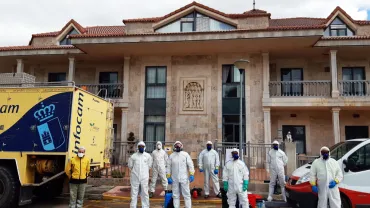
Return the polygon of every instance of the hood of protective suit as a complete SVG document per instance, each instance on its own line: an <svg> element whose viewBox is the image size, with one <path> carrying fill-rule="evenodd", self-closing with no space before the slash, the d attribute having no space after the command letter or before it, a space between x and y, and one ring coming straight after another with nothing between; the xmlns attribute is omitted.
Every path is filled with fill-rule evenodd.
<svg viewBox="0 0 370 208"><path fill-rule="evenodd" d="M137 145L137 150L138 150L140 145L143 146L144 146L144 152L146 148L146 147L145 143L142 141L140 141Z"/></svg>
<svg viewBox="0 0 370 208"><path fill-rule="evenodd" d="M211 144L212 146L212 142L211 141L207 141L206 145L207 144Z"/></svg>
<svg viewBox="0 0 370 208"><path fill-rule="evenodd" d="M324 146L320 149L320 154L319 152L320 158L324 159L323 158L323 157L321 153L322 150L327 150L329 153L329 159L330 157L330 149L328 147Z"/></svg>
<svg viewBox="0 0 370 208"><path fill-rule="evenodd" d="M162 144L159 140L156 144L156 147L160 146L160 149L162 149Z"/></svg>
<svg viewBox="0 0 370 208"><path fill-rule="evenodd" d="M280 145L279 144L279 142L275 140L272 144Z"/></svg>

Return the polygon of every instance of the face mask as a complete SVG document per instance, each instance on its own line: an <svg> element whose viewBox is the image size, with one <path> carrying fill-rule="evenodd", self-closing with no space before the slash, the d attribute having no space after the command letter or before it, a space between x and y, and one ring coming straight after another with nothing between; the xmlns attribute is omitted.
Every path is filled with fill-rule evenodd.
<svg viewBox="0 0 370 208"><path fill-rule="evenodd" d="M238 154L234 154L232 155L234 159L235 160L239 159L239 158Z"/></svg>
<svg viewBox="0 0 370 208"><path fill-rule="evenodd" d="M138 148L140 153L143 153L144 152L144 148L142 147L140 147Z"/></svg>
<svg viewBox="0 0 370 208"><path fill-rule="evenodd" d="M322 154L324 160L327 160L329 158L329 154L327 153L323 153L325 154Z"/></svg>
<svg viewBox="0 0 370 208"><path fill-rule="evenodd" d="M84 155L84 153L79 153L77 154L79 158L82 158Z"/></svg>
<svg viewBox="0 0 370 208"><path fill-rule="evenodd" d="M157 149L160 150L161 149L161 145L157 145Z"/></svg>
<svg viewBox="0 0 370 208"><path fill-rule="evenodd" d="M274 145L273 148L274 150L278 150L278 146L276 145Z"/></svg>
<svg viewBox="0 0 370 208"><path fill-rule="evenodd" d="M207 149L209 152L212 148L212 146L211 145L207 145Z"/></svg>
<svg viewBox="0 0 370 208"><path fill-rule="evenodd" d="M179 147L177 147L175 148L176 152L180 152L181 150L181 148Z"/></svg>

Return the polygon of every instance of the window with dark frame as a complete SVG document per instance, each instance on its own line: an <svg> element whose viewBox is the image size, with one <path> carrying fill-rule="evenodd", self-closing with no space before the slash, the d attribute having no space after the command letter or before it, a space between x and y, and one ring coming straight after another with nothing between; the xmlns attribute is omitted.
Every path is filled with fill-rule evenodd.
<svg viewBox="0 0 370 208"><path fill-rule="evenodd" d="M60 41L60 45L71 45L71 39L69 37L70 35L79 34L77 30L73 28L73 29L70 30L64 38Z"/></svg>
<svg viewBox="0 0 370 208"><path fill-rule="evenodd" d="M150 151L154 150L156 141L165 142L165 127L166 97L166 72L167 68L163 66L155 66L153 67L146 67L145 88L145 108L144 115L145 113L144 122L144 139L147 143L146 150Z"/></svg>
<svg viewBox="0 0 370 208"><path fill-rule="evenodd" d="M364 67L343 67L342 70L342 81L343 95L346 96L362 96L366 94L366 83L363 81L366 80L365 69Z"/></svg>
<svg viewBox="0 0 370 208"><path fill-rule="evenodd" d="M239 139L240 115L239 116L240 110L240 79L241 81L240 73L238 68L231 64L232 65L222 65L222 88L223 92L222 107L223 140L223 142L229 142L238 143ZM242 93L243 101L243 109L242 113L243 119L243 139L245 142L245 89L243 84L243 95ZM243 81L246 73L243 73Z"/></svg>
<svg viewBox="0 0 370 208"><path fill-rule="evenodd" d="M99 95L101 97L105 97L105 93L106 95L106 96L111 98L115 97L119 97L121 95L121 91L120 86L117 85L118 81L118 72L100 72L99 75L99 87L98 85Z"/></svg>
<svg viewBox="0 0 370 208"><path fill-rule="evenodd" d="M240 96L240 73L238 68L237 68L233 65L223 65L222 68L222 73L223 94L223 98L239 98ZM244 92L243 95L244 97Z"/></svg>
<svg viewBox="0 0 370 208"><path fill-rule="evenodd" d="M194 11L187 15L172 22L167 24L162 27L155 30L157 32L166 32L164 33L173 32L183 32L204 31L210 31L231 30L236 29L236 26L231 25Z"/></svg>
<svg viewBox="0 0 370 208"><path fill-rule="evenodd" d="M303 69L301 68L282 68L281 71L281 82L282 80L281 87L281 91L283 96L303 96L303 82L302 84L303 78Z"/></svg>
<svg viewBox="0 0 370 208"><path fill-rule="evenodd" d="M351 36L353 35L353 31L338 17L337 16L329 26L329 36Z"/></svg>

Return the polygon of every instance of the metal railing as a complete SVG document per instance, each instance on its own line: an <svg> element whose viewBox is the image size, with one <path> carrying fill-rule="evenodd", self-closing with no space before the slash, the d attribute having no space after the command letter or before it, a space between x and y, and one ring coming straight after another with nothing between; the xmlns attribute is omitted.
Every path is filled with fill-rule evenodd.
<svg viewBox="0 0 370 208"><path fill-rule="evenodd" d="M249 142L243 144L243 154L244 160L249 170L250 174L250 180L255 180L260 181L269 180L269 173L268 169L269 169L267 162L267 157L268 153L271 149L271 144L253 144ZM217 142L217 139L215 143L215 148L219 154L221 166L220 169L221 177L222 179L222 171L229 157L231 158L231 155L227 157L227 153L229 153L228 149L239 148L239 143L235 142ZM284 145L281 145L280 148L284 150Z"/></svg>
<svg viewBox="0 0 370 208"><path fill-rule="evenodd" d="M315 159L319 157L320 156L316 156L302 155L297 155L297 160L296 158L297 164L296 168L297 167L298 168L306 164L314 161Z"/></svg>
<svg viewBox="0 0 370 208"><path fill-rule="evenodd" d="M340 96L370 96L370 81L368 80L352 80L346 81L340 80L342 81L338 81L338 87Z"/></svg>
<svg viewBox="0 0 370 208"><path fill-rule="evenodd" d="M316 80L314 81L270 81L269 85L270 95L272 97L330 97L331 93L331 81L325 80Z"/></svg>
<svg viewBox="0 0 370 208"><path fill-rule="evenodd" d="M122 98L123 94L123 87L124 87L123 83L116 83L112 84L106 83L108 84L77 84L77 86L87 91L97 95L103 98L111 98L115 99Z"/></svg>

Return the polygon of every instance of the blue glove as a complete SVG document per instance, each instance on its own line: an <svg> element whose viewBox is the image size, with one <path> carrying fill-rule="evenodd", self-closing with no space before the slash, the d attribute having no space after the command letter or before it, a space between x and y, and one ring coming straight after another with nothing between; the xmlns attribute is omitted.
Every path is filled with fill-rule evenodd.
<svg viewBox="0 0 370 208"><path fill-rule="evenodd" d="M224 183L224 189L227 193L228 189L228 182L226 181L224 181L223 185Z"/></svg>
<svg viewBox="0 0 370 208"><path fill-rule="evenodd" d="M312 186L312 192L317 194L318 192L318 187L316 186Z"/></svg>
<svg viewBox="0 0 370 208"><path fill-rule="evenodd" d="M190 183L194 181L194 175L190 175L189 179L190 181Z"/></svg>
<svg viewBox="0 0 370 208"><path fill-rule="evenodd" d="M214 170L214 174L218 175L219 171L220 170L216 169Z"/></svg>
<svg viewBox="0 0 370 208"><path fill-rule="evenodd" d="M331 180L333 181L330 181L329 186L330 189L334 188L337 184L335 180Z"/></svg>
<svg viewBox="0 0 370 208"><path fill-rule="evenodd" d="M168 184L172 184L173 182L172 178L170 176L168 179L167 177L168 183Z"/></svg>
<svg viewBox="0 0 370 208"><path fill-rule="evenodd" d="M249 181L248 180L244 180L243 183L243 191L246 191L248 188Z"/></svg>
<svg viewBox="0 0 370 208"><path fill-rule="evenodd" d="M205 171L203 169L199 169L200 173L201 172Z"/></svg>

